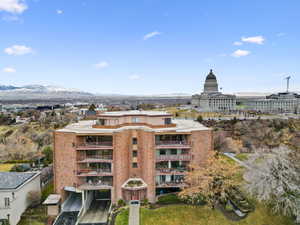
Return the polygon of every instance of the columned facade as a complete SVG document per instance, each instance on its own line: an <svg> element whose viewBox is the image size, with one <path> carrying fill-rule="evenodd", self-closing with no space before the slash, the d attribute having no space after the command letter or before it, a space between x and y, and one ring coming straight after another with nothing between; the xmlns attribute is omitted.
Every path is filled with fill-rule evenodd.
<svg viewBox="0 0 300 225"><path fill-rule="evenodd" d="M192 104L194 107L199 109L199 111L208 112L222 112L231 111L236 109L236 96L232 95L226 95L221 93L218 89L218 85L216 77L212 70L209 71L211 72L207 75L204 86L204 90L200 95L198 94L192 96Z"/></svg>

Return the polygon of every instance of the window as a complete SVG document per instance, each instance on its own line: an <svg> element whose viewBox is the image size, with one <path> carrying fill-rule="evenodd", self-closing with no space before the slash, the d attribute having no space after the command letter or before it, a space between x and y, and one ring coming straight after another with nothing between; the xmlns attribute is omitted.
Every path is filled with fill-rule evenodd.
<svg viewBox="0 0 300 225"><path fill-rule="evenodd" d="M137 157L138 156L138 152L136 151L132 151L132 157Z"/></svg>
<svg viewBox="0 0 300 225"><path fill-rule="evenodd" d="M160 155L166 155L166 150L162 149L160 151Z"/></svg>
<svg viewBox="0 0 300 225"><path fill-rule="evenodd" d="M132 163L132 168L138 168L138 164L136 163Z"/></svg>
<svg viewBox="0 0 300 225"><path fill-rule="evenodd" d="M137 138L132 138L132 144L137 144Z"/></svg>
<svg viewBox="0 0 300 225"><path fill-rule="evenodd" d="M99 119L98 123L100 124L98 125L105 125L105 119Z"/></svg>
<svg viewBox="0 0 300 225"><path fill-rule="evenodd" d="M171 155L177 155L177 149L171 149Z"/></svg>
<svg viewBox="0 0 300 225"><path fill-rule="evenodd" d="M10 199L7 197L4 198L5 208L10 208Z"/></svg>
<svg viewBox="0 0 300 225"><path fill-rule="evenodd" d="M165 121L165 125L171 124L171 118L166 118L164 119Z"/></svg>

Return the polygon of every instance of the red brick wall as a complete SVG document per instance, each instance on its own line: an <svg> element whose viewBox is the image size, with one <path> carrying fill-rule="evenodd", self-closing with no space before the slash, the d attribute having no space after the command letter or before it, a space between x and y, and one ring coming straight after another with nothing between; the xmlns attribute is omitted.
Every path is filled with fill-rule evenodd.
<svg viewBox="0 0 300 225"><path fill-rule="evenodd" d="M138 138L140 141L139 151L140 155L140 164L139 162L141 169L141 177L145 182L147 185L147 197L150 202L155 202L155 152L154 133L141 130L138 133Z"/></svg>
<svg viewBox="0 0 300 225"><path fill-rule="evenodd" d="M114 158L113 163L114 175L113 182L114 188L112 196L112 201L115 202L122 198L122 189L121 187L128 178L129 176L129 156L130 158L129 151L129 145L131 142L131 131L129 130L125 130L121 132L119 132L114 134L113 139L114 150L113 156Z"/></svg>
<svg viewBox="0 0 300 225"><path fill-rule="evenodd" d="M141 178L145 181L148 186L147 193L147 198L151 201L155 201L155 163L154 159L155 155L154 140L153 132L146 132L142 130L125 130L114 135L114 192L113 201L117 201L118 199L122 198L122 191L121 186L130 178L135 178L133 177ZM132 168L132 158L132 138L136 136L138 143L138 148L137 150L138 154L137 158L138 168Z"/></svg>
<svg viewBox="0 0 300 225"><path fill-rule="evenodd" d="M206 159L207 153L209 151L213 149L213 145L212 132L211 130L206 130L202 131L193 131L191 136L190 138L192 146L191 152L193 156L192 165L193 163L198 164L202 162Z"/></svg>
<svg viewBox="0 0 300 225"><path fill-rule="evenodd" d="M55 192L62 195L63 199L65 198L63 188L66 186L73 186L77 182L76 171L76 150L73 145L73 143L76 143L76 138L75 134L71 133L54 132L55 141L54 146L54 186Z"/></svg>

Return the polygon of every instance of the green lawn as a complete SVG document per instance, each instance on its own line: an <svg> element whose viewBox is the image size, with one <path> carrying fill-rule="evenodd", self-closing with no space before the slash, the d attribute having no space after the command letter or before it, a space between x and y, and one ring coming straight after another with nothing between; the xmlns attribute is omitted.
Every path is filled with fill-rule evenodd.
<svg viewBox="0 0 300 225"><path fill-rule="evenodd" d="M212 210L206 206L173 205L163 207L153 210L142 208L141 211L141 225L294 225L294 223L288 218L270 213L268 209L261 205L257 205L256 210L248 215L248 217L240 221L235 222L227 219L220 211L216 210ZM128 225L128 210L125 210L117 216L115 225Z"/></svg>
<svg viewBox="0 0 300 225"><path fill-rule="evenodd" d="M45 225L47 220L47 216L45 207L41 206L39 206L39 207L31 209L27 209L25 213L24 212L23 217L18 224L19 225Z"/></svg>
<svg viewBox="0 0 300 225"><path fill-rule="evenodd" d="M16 165L14 163L0 163L0 172L8 172Z"/></svg>
<svg viewBox="0 0 300 225"><path fill-rule="evenodd" d="M248 160L249 154L245 153L239 153L241 154L237 154L235 157L240 160L243 161L244 161Z"/></svg>

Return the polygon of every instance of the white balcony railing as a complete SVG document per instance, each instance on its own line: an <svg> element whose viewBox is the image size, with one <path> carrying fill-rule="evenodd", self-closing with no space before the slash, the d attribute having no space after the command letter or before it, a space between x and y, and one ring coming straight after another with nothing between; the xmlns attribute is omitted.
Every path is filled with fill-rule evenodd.
<svg viewBox="0 0 300 225"><path fill-rule="evenodd" d="M186 140L158 140L157 142L156 140L156 145L189 145L189 142Z"/></svg>
<svg viewBox="0 0 300 225"><path fill-rule="evenodd" d="M112 141L105 141L101 142L81 142L77 144L77 147L88 147L92 148L103 147L112 147L113 145Z"/></svg>
<svg viewBox="0 0 300 225"><path fill-rule="evenodd" d="M160 155L156 156L156 160L159 161L178 161L176 160L181 161L188 161L192 160L192 155L190 154L182 154L178 155Z"/></svg>

